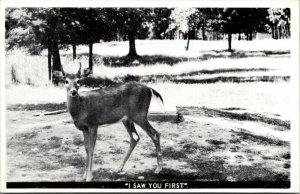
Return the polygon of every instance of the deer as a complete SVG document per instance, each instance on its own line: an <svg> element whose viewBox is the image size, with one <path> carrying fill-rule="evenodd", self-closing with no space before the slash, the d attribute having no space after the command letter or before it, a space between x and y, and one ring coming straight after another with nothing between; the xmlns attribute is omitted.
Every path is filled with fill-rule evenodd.
<svg viewBox="0 0 300 194"><path fill-rule="evenodd" d="M81 72L81 62L77 73L65 73L61 65L61 71L54 71L55 76L64 81L67 93L67 108L76 128L83 132L83 136L86 155L86 163L83 178L84 181L88 182L93 180L92 168L93 162L93 157L97 136L98 126L106 124L112 124L121 121L125 127L130 137L130 143L129 148L121 164L116 170L118 172L122 172L123 168L140 139L135 127L135 123L144 130L152 140L156 148L157 166L154 173L159 174L162 170L162 157L160 143L160 135L152 126L149 122L147 116L152 97L163 105L163 100L160 94L153 89L141 83L135 82L133 81L117 85L114 85L103 88L84 91L79 91L83 79L92 74L92 70L88 68Z"/></svg>

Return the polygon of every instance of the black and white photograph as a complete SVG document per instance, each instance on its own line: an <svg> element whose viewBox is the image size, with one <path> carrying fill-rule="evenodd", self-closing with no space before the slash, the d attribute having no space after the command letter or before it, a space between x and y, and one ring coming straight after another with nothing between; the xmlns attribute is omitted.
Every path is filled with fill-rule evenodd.
<svg viewBox="0 0 300 194"><path fill-rule="evenodd" d="M104 4L72 4L49 6L45 0L45 6L2 3L1 7L3 27L1 53L1 190L19 192L61 189L59 191L82 189L86 191L142 191L216 191L215 189L235 189L292 192L299 191L299 1L277 1L252 5L248 2L244 6L224 1L207 6L204 1L192 1L184 6L183 0L173 4L139 3L131 5L117 1Z"/></svg>

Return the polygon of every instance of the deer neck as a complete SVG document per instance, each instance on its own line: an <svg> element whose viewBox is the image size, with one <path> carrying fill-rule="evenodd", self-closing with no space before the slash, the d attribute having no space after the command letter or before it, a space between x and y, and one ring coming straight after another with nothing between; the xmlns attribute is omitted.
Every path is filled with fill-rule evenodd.
<svg viewBox="0 0 300 194"><path fill-rule="evenodd" d="M80 98L78 94L76 97L72 97L68 95L67 98L67 107L69 112L73 119L73 120L77 120L79 115L80 107Z"/></svg>

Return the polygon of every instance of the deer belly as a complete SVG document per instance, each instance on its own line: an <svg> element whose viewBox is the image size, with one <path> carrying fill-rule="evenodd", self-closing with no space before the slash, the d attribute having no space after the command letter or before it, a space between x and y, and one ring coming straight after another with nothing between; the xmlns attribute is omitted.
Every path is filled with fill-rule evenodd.
<svg viewBox="0 0 300 194"><path fill-rule="evenodd" d="M121 112L111 111L112 112L108 112L104 113L97 118L98 124L101 125L106 124L110 124L115 123L119 121L123 118L124 118L125 114Z"/></svg>

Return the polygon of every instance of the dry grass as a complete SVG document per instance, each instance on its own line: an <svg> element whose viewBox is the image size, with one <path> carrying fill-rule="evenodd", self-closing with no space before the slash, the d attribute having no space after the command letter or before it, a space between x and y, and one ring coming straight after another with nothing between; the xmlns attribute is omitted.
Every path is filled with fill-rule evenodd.
<svg viewBox="0 0 300 194"><path fill-rule="evenodd" d="M284 55L280 57L273 57L259 56L243 58L227 58L231 53L223 51L222 45L226 42L192 41L190 52L186 52L181 48L184 41L137 41L137 50L142 52L138 54L149 56L156 55L169 56L168 60L174 61L183 58L187 59L171 66L160 59L153 57L153 65L140 64L134 67L111 67L105 65L104 57L110 57L114 58L124 56L128 48L125 42L100 43L95 45L95 54L94 77L100 77L108 82L116 80L126 81L131 80L139 80L154 88L162 94L167 106L202 106L214 108L241 108L250 113L257 113L273 117L275 115L284 120L289 120L290 99L288 95L291 91L289 81L291 59ZM63 88L48 85L47 62L45 53L41 56L28 56L22 51L15 51L6 54L6 101L7 105L21 104L61 103L65 101L65 92ZM263 51L289 50L289 40L271 41L271 40L247 42L243 41L235 43L237 49L243 49L249 53L253 53L255 49ZM86 67L88 62L86 46L79 46L77 50L79 56L77 60L72 60L70 50L61 52L64 69L68 72L76 72L80 61ZM203 60L198 58L206 54L215 55L222 54L222 58ZM16 85L12 83L12 66L15 70L15 79L22 84ZM255 81L252 83L234 83L236 79L243 81ZM186 83L208 83L206 84L184 84ZM25 86L29 83L36 86Z"/></svg>
<svg viewBox="0 0 300 194"><path fill-rule="evenodd" d="M237 51L231 53L223 50L222 45L226 43L223 41L192 41L194 44L188 52L181 48L183 41L150 41L137 41L137 48L140 53L141 57L132 62L139 66L133 67L110 67L123 64L117 62L122 60L122 56L126 55L127 45L125 42L116 42L95 44L94 55L94 75L104 77L113 78L126 76L128 74L136 76L155 75L179 75L185 73L190 73L203 70L232 69L235 68L243 69L256 68L263 68L281 70L275 74L289 74L287 64L291 63L289 58L285 57L289 55L289 40L276 40L246 42L244 41L237 42ZM16 50L6 53L6 87L16 83L45 86L49 83L48 79L47 58L46 51L40 56L30 56L22 50ZM78 54L78 59L72 60L71 50L61 51L61 60L65 70L69 72L77 72L79 61L87 68L88 60L86 46L79 46L77 50ZM282 56L282 58L275 57L267 58L271 54L279 53L278 56Z"/></svg>

